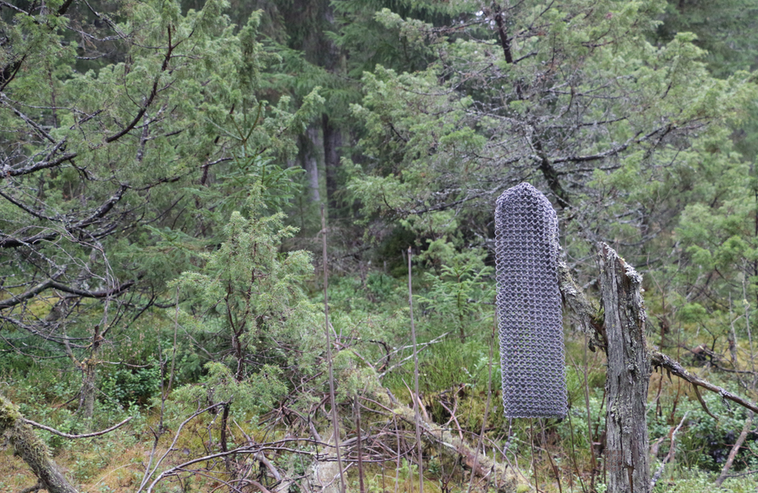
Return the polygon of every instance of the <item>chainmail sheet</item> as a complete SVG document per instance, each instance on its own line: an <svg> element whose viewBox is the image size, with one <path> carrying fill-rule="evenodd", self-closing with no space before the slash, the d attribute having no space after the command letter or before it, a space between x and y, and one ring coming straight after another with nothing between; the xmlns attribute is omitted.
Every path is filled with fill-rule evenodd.
<svg viewBox="0 0 758 493"><path fill-rule="evenodd" d="M503 401L506 417L516 418L533 417L565 417L567 410L567 396L565 380L561 297L558 284L557 261L559 252L557 215L546 197L530 184L523 183L505 191L497 200L495 216L496 234L497 303L501 357Z"/></svg>

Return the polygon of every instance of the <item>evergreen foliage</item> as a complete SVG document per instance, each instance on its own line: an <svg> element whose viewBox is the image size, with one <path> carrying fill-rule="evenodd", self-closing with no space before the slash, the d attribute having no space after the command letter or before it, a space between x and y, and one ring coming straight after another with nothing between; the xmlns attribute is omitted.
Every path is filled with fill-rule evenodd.
<svg viewBox="0 0 758 493"><path fill-rule="evenodd" d="M566 263L590 297L597 297L596 243L607 242L644 276L649 342L722 388L755 402L758 398L758 213L755 1L576 0L515 2L404 0L126 0L0 1L0 370L4 407L65 434L36 430L81 491L212 490L222 484L245 491L303 491L334 472L324 329L320 234L328 233L329 306L341 440L350 490L407 491L418 481L414 420L405 421L406 407L421 402L426 486L429 491L487 491L537 487L543 491L604 491L604 355L598 338L566 327L570 416L562 422L509 423L502 416L497 347L490 351L494 328L494 200L504 190L524 180L543 190L558 211ZM728 491L749 491L758 469L758 436L750 428L739 451L733 447L750 413L712 393L699 395L683 382L654 373L650 382L648 418L653 470L665 466L654 491L708 491L724 469ZM421 396L414 396L406 251L411 247ZM0 489L22 491L37 479L10 455L0 460ZM521 473L497 479L478 469L493 457ZM108 427L130 416L132 421L110 434L74 440L66 437ZM327 231L319 231L319 207L325 204Z"/></svg>

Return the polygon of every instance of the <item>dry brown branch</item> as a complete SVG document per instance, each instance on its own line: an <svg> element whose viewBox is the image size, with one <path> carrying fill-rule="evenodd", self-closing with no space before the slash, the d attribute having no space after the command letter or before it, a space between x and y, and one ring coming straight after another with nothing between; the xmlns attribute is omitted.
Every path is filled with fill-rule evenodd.
<svg viewBox="0 0 758 493"><path fill-rule="evenodd" d="M215 403L205 408L197 411L183 421L179 426L176 431L171 445L151 470L152 464L157 448L157 444L160 437L160 433L156 433L154 444L151 452L149 458L142 481L137 493L140 493L144 488L149 478L153 476L160 465L174 448L184 427L193 419L208 411L224 404L225 403ZM158 484L154 482L153 484Z"/></svg>
<svg viewBox="0 0 758 493"><path fill-rule="evenodd" d="M412 354L404 358L390 367L386 369L381 373L377 375L380 379L395 369L401 367L407 362L414 358L416 353L412 353ZM419 351L428 347L432 345L440 342L452 332L446 332L435 338L425 343L421 343L417 344L417 350ZM391 354L396 354L404 350L410 349L414 346L410 345L411 346L406 346L395 349Z"/></svg>
<svg viewBox="0 0 758 493"><path fill-rule="evenodd" d="M504 466L476 450L464 440L453 435L447 430L433 423L421 421L420 428L424 436L453 451L460 455L464 464L472 469L472 473L481 477L486 477L494 472L494 478L504 478L504 482L510 485L511 489L515 489L519 482L514 473ZM416 422L413 410L401 405L392 410L397 417L412 425Z"/></svg>

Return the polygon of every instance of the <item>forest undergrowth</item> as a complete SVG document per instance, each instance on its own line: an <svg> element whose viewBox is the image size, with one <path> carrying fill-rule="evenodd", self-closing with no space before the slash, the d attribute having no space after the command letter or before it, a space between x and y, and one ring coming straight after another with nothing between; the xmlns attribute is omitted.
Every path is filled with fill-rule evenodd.
<svg viewBox="0 0 758 493"><path fill-rule="evenodd" d="M501 399L498 344L493 338L491 304L465 320L465 341L459 340L460 318L437 314L422 302L418 319L420 400L423 418L474 446L479 442L484 454L522 474L519 491L573 492L604 491L604 353L588 350L587 336L566 328L566 371L570 410L566 419L505 419ZM333 279L330 295L338 352L334 355L345 459L357 460L356 427L360 418L364 491L418 491L411 386L414 371L409 349L374 340L377 324L400 337L408 318L403 282L381 272L372 272L362 281L359 275ZM150 368L105 371L92 428L101 429L130 416L134 419L120 429L100 437L69 440L39 429L59 466L86 492L125 492L139 489L149 457L166 455L162 468L178 466L189 458L210 455L220 450L222 410L203 413L178 431L191 406L211 403L207 382L219 377L206 375L200 402L181 402L183 389L174 391L162 401L156 381L167 367L156 358ZM701 395L706 406L700 404L690 385L659 372L651 377L648 419L655 469L668 459L655 491L713 491L713 483L746 417L746 412L709 393ZM80 375L61 365L39 362L20 370L11 357L5 359L2 376L3 394L19 405L24 416L68 433L82 432L82 422L71 399L80 384ZM268 443L311 435L297 401L312 400L310 420L319 429L328 428L327 392L299 396L294 389L280 397L272 409L253 414L239 408L227 425L228 450L247 442ZM471 459L424 437L425 492L499 491L493 478L471 477ZM254 456L233 457L232 473L221 458L177 479L167 478L156 491L211 491L243 476L273 486L277 480ZM751 434L732 471L736 475L722 484L722 491L754 492L754 478L739 475L756 467L756 435ZM7 451L2 455L0 489L19 492L36 480L22 460ZM729 389L729 383L700 355L682 355L692 371ZM311 458L298 461L298 452L286 459L274 451L269 457L290 474L305 476ZM353 464L346 479L350 491L359 491L358 470ZM382 392L389 392L407 412L393 412L391 401L376 396ZM128 348L112 347L109 356L123 359ZM416 286L421 299L431 286L420 281ZM169 352L170 331L164 330L164 352ZM295 447L304 455L319 450L306 446ZM486 424L482 422L490 390L490 407ZM172 316L170 308L163 315L168 326ZM153 441L160 429L161 440L153 450ZM178 438L169 451L170 440L175 432ZM314 291L314 302L322 298Z"/></svg>

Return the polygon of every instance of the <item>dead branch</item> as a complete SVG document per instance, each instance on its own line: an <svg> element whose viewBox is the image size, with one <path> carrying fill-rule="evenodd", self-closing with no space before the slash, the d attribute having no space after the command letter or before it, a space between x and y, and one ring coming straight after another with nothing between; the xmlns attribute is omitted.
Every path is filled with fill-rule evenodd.
<svg viewBox="0 0 758 493"><path fill-rule="evenodd" d="M593 344L600 344L602 349L605 349L605 331L601 322L598 318L598 312L584 294L571 275L565 262L561 261L559 267L560 290L566 307L570 313L578 322L584 330L594 335L597 339L590 342L590 348L594 349ZM758 412L758 405L690 373L678 362L658 351L651 351L651 363L654 368L664 368L669 372L695 385L719 394L722 398L730 400L754 412Z"/></svg>
<svg viewBox="0 0 758 493"><path fill-rule="evenodd" d="M663 461L661 465L652 477L650 487L650 491L652 491L664 470L666 464L673 460L675 452L675 437L678 432L681 428L689 412L690 411L686 411L679 424L672 432L670 438L670 448L668 453L666 457Z"/></svg>
<svg viewBox="0 0 758 493"><path fill-rule="evenodd" d="M65 285L56 281L56 275L38 285L26 292L2 301L0 301L0 309L8 308L20 304L47 289L54 289L86 298L96 298L94 299L107 298L121 294L135 284L135 281L128 281L112 289L97 291L88 291Z"/></svg>
<svg viewBox="0 0 758 493"><path fill-rule="evenodd" d="M745 441L752 425L754 414L753 412L748 412L748 416L745 422L742 430L737 440L731 450L719 476L715 482L716 486L721 486L725 479L729 477L728 472L731 467L738 452L742 445Z"/></svg>
<svg viewBox="0 0 758 493"><path fill-rule="evenodd" d="M736 403L754 412L758 412L758 405L709 382L687 371L681 364L662 353L655 351L651 351L651 362L654 368L662 368L694 385L707 389L718 394L723 398Z"/></svg>
<svg viewBox="0 0 758 493"><path fill-rule="evenodd" d="M378 375L379 380L393 370L402 366L407 362L414 358L414 352L412 354L401 360L392 366L388 368ZM425 343L417 343L417 352L430 346L431 345L439 342L452 332L447 332ZM396 354L401 351L412 348L412 345L408 345L400 348L395 349L391 354Z"/></svg>
<svg viewBox="0 0 758 493"><path fill-rule="evenodd" d="M518 480L512 471L507 471L505 466L498 464L492 459L476 450L464 440L453 435L447 430L431 422L420 419L420 429L425 436L435 441L446 448L454 451L460 455L466 465L472 469L472 473L481 477L486 477L494 472L494 478L504 478L514 489ZM415 424L415 414L411 408L400 405L391 411L401 419L411 425Z"/></svg>
<svg viewBox="0 0 758 493"><path fill-rule="evenodd" d="M96 432L84 434L77 434L77 435L61 432L53 428L36 422L26 418L22 418L24 422L34 427L39 428L65 438L72 439L89 438L106 434L119 428L133 419L133 417L129 417L121 422L107 429Z"/></svg>

